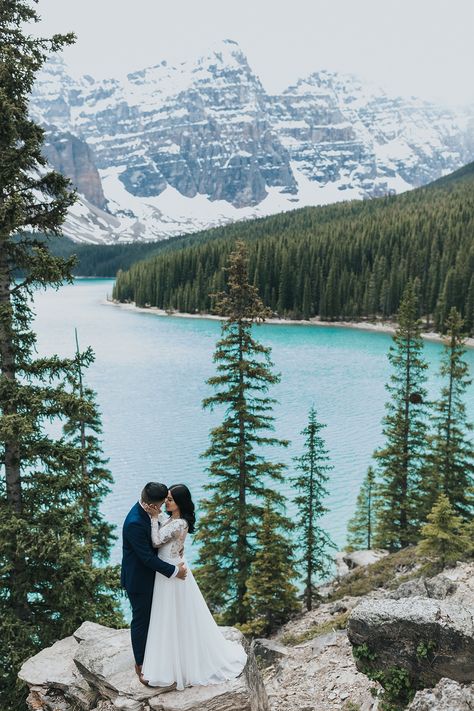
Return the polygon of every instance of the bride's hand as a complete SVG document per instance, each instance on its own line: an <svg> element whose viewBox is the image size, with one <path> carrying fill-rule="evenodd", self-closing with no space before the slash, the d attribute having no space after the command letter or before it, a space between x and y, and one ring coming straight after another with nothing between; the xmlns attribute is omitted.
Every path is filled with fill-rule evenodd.
<svg viewBox="0 0 474 711"><path fill-rule="evenodd" d="M148 504L144 503L143 502L143 507L149 515L153 518L158 518L160 511L160 509Z"/></svg>

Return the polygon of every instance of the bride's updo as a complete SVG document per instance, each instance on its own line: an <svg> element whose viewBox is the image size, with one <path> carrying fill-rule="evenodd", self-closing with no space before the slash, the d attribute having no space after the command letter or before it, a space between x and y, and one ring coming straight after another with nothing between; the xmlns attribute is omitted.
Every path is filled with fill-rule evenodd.
<svg viewBox="0 0 474 711"><path fill-rule="evenodd" d="M170 486L169 490L175 502L179 508L181 518L183 518L188 523L188 532L193 533L195 529L195 507L191 497L191 494L187 486L183 484L178 484Z"/></svg>

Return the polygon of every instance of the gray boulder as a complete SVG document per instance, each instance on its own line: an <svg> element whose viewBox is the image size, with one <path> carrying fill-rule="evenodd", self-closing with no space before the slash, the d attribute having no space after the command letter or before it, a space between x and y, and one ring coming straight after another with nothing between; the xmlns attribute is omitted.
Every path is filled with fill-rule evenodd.
<svg viewBox="0 0 474 711"><path fill-rule="evenodd" d="M397 599L419 596L424 596L435 599L444 599L452 594L456 591L457 587L456 583L443 575L439 575L432 578L426 579L422 577L402 583L397 589L390 594L390 598Z"/></svg>
<svg viewBox="0 0 474 711"><path fill-rule="evenodd" d="M408 707L407 711L472 711L474 708L474 684L462 685L457 682L450 679L442 679L434 689L427 689L417 692L412 702Z"/></svg>
<svg viewBox="0 0 474 711"><path fill-rule="evenodd" d="M400 599L418 596L427 596L427 591L424 578L417 578L419 579L410 580L403 583L396 589L389 594L390 598L398 600Z"/></svg>
<svg viewBox="0 0 474 711"><path fill-rule="evenodd" d="M400 667L405 668L418 687L433 687L443 676L462 683L474 681L474 621L470 611L455 603L419 597L398 600L389 599L379 600L366 599L353 610L348 622L348 637L354 648L358 669L365 672Z"/></svg>
<svg viewBox="0 0 474 711"><path fill-rule="evenodd" d="M426 579L425 584L428 597L436 599L443 599L454 594L457 589L457 584L444 575L440 574L432 578Z"/></svg>
<svg viewBox="0 0 474 711"><path fill-rule="evenodd" d="M369 549L367 550L357 550L343 555L343 560L350 570L358 567L370 565L389 555L389 551L384 549Z"/></svg>

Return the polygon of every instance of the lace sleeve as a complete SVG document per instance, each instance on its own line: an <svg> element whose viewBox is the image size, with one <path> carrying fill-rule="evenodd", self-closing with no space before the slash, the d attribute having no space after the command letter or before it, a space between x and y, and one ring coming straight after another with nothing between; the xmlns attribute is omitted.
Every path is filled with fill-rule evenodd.
<svg viewBox="0 0 474 711"><path fill-rule="evenodd" d="M151 520L151 534L152 544L154 548L158 547L159 524L159 517L152 517Z"/></svg>
<svg viewBox="0 0 474 711"><path fill-rule="evenodd" d="M159 534L160 526L162 526L169 521L169 516L163 513L159 513L158 517L151 517L151 535L153 547L157 548L159 544Z"/></svg>
<svg viewBox="0 0 474 711"><path fill-rule="evenodd" d="M171 520L158 528L158 521L156 518L156 523L152 522L152 541L154 547L158 547L171 540L172 538L181 536L187 528L187 523L182 519Z"/></svg>

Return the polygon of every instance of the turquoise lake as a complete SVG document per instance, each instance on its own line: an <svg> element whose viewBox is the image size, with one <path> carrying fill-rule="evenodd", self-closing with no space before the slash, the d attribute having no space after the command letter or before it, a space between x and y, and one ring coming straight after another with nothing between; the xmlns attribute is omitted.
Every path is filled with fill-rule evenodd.
<svg viewBox="0 0 474 711"><path fill-rule="evenodd" d="M205 462L200 456L207 446L209 430L219 422L222 413L202 411L201 400L212 392L205 380L216 372L212 359L215 344L220 335L220 322L209 319L175 318L130 311L103 302L112 291L113 279L81 279L56 291L38 292L35 302L39 352L71 355L74 349L74 328L78 329L81 348L91 345L97 358L87 375L88 384L96 390L103 417L103 447L116 483L103 505L104 515L119 527L146 481L157 480L169 484L184 482L190 487L196 504L205 494L203 486L206 482ZM323 432L333 467L326 504L329 511L322 522L338 546L344 545L347 521L353 512L359 487L369 465L373 450L382 443L381 424L387 394L385 388L390 372L387 354L392 339L389 334L335 327L265 324L255 328L257 339L272 348L273 371L281 374L281 382L268 393L279 401L274 410L276 436L292 440L288 448L273 448L270 456L289 465L287 479L291 473L292 457L301 453L302 435L309 408L314 403L320 421L327 425ZM441 387L437 370L442 346L434 342L425 342L425 355L430 365L428 387L430 396L435 396ZM291 485L286 481L282 488L288 502L288 516L294 516ZM471 384L466 399L470 419L474 421L474 388ZM112 556L114 563L120 561L120 541L116 542ZM474 374L474 349L468 349L466 358ZM193 559L192 546L187 559Z"/></svg>

